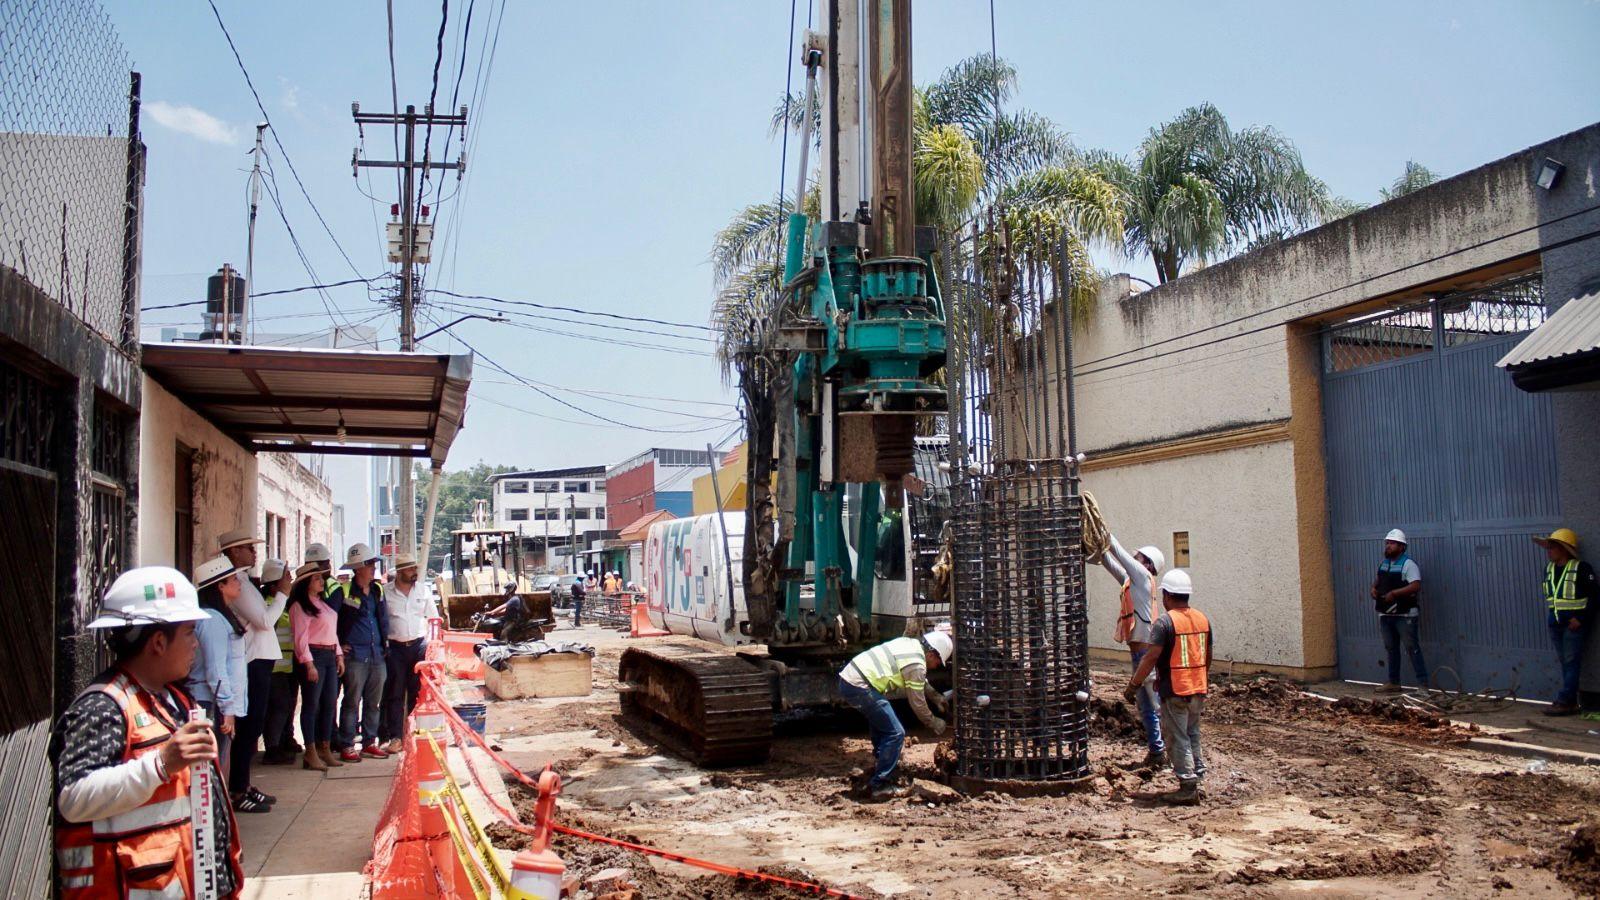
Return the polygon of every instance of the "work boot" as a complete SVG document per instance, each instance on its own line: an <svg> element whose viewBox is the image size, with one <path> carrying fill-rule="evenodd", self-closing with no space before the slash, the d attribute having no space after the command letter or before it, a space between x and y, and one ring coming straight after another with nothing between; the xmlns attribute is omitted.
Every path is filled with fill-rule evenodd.
<svg viewBox="0 0 1600 900"><path fill-rule="evenodd" d="M314 746L307 748L304 752L302 764L303 769L325 772L328 770L328 766L323 760Z"/></svg>
<svg viewBox="0 0 1600 900"><path fill-rule="evenodd" d="M880 784L869 789L867 795L870 800L881 801L906 796L907 789L898 785L886 784Z"/></svg>
<svg viewBox="0 0 1600 900"><path fill-rule="evenodd" d="M1398 694L1403 693L1404 689L1401 685L1393 683L1385 683L1375 689L1375 693L1382 694Z"/></svg>
<svg viewBox="0 0 1600 900"><path fill-rule="evenodd" d="M1177 790L1160 795L1159 799L1163 802L1173 805L1196 805L1199 801L1198 784L1191 783L1181 783Z"/></svg>
<svg viewBox="0 0 1600 900"><path fill-rule="evenodd" d="M1574 715L1579 712L1579 707L1574 704L1557 702L1553 704L1543 712L1543 716L1554 717L1561 717Z"/></svg>
<svg viewBox="0 0 1600 900"><path fill-rule="evenodd" d="M1154 770L1159 770L1167 767L1167 761L1166 754L1162 751L1152 751L1148 752L1140 764L1139 768L1148 768Z"/></svg>
<svg viewBox="0 0 1600 900"><path fill-rule="evenodd" d="M383 749L387 754L392 755L401 753L403 749L403 743L400 738L395 738L384 744Z"/></svg>
<svg viewBox="0 0 1600 900"><path fill-rule="evenodd" d="M316 753L327 767L341 767L345 764L340 761L335 753L331 750L330 743L325 741L316 743Z"/></svg>

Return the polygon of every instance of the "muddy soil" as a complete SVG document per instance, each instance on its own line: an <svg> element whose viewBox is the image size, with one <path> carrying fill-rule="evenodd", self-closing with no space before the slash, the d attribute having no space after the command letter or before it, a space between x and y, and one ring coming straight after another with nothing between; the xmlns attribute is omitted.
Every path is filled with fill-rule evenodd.
<svg viewBox="0 0 1600 900"><path fill-rule="evenodd" d="M1600 889L1600 771L1557 763L1533 773L1527 761L1463 748L1469 733L1437 718L1380 701L1324 702L1272 678L1216 678L1202 727L1209 772L1200 807L1168 807L1157 796L1176 787L1171 774L1133 768L1144 752L1139 721L1120 699L1125 674L1096 672L1091 789L1063 797L963 796L937 783L934 736L913 727L902 761L911 796L874 805L849 795L851 771L867 764L871 751L864 727L841 715L785 722L768 764L710 772L692 766L619 716L614 677L624 640L592 626L580 635L596 645L595 692L587 698L491 702L490 727L514 762L530 769L553 763L565 779L557 820L572 826L730 865L824 883L862 897L974 897L1123 896L1196 893L1224 897L1280 896L1308 892L1337 896L1594 896ZM787 889L740 882L674 863L563 836L556 843L584 898L605 893L582 883L596 873L621 868L639 897L806 896ZM521 835L496 829L496 843L516 847ZM531 821L532 798L512 790Z"/></svg>

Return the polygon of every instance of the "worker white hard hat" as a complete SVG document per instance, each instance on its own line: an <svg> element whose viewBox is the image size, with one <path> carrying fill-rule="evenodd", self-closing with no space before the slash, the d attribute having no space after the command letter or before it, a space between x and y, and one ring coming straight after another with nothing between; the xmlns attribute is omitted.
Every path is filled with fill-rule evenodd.
<svg viewBox="0 0 1600 900"><path fill-rule="evenodd" d="M129 570L115 579L102 601L101 614L85 627L92 629L104 629L156 623L174 624L204 619L207 615L199 607L196 587L181 573L169 567L149 566Z"/></svg>
<svg viewBox="0 0 1600 900"><path fill-rule="evenodd" d="M1404 532L1400 528L1395 528L1388 532L1385 538L1386 541L1391 541L1403 544L1408 544L1407 538Z"/></svg>
<svg viewBox="0 0 1600 900"><path fill-rule="evenodd" d="M1158 573L1165 567L1165 560L1164 555L1161 550L1152 545L1148 545L1140 548L1137 552L1149 559Z"/></svg>
<svg viewBox="0 0 1600 900"><path fill-rule="evenodd" d="M369 545L358 542L350 547L347 554L346 567L353 568L374 562L381 558L378 554L374 553Z"/></svg>
<svg viewBox="0 0 1600 900"><path fill-rule="evenodd" d="M1189 573L1183 569L1175 568L1165 573L1160 582L1160 589L1167 593L1186 596L1192 594L1192 585Z"/></svg>
<svg viewBox="0 0 1600 900"><path fill-rule="evenodd" d="M262 565L262 581L266 584L273 584L280 580L288 569L285 561L280 559L267 559Z"/></svg>
<svg viewBox="0 0 1600 900"><path fill-rule="evenodd" d="M953 656L954 648L953 639L950 634L940 631L933 631L924 634L922 638L924 643L938 654L944 664L948 664Z"/></svg>
<svg viewBox="0 0 1600 900"><path fill-rule="evenodd" d="M305 553L305 558L304 562L312 562L327 563L331 565L331 550L327 545L319 542L314 542L307 545Z"/></svg>

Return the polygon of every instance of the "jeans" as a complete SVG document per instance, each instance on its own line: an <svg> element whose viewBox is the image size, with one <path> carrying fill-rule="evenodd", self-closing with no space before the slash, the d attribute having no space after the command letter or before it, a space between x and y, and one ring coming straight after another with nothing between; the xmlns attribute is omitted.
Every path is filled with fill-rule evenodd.
<svg viewBox="0 0 1600 900"><path fill-rule="evenodd" d="M894 778L906 732L894 712L888 699L880 692L870 687L860 688L841 678L839 689L843 699L862 714L867 720L875 755L875 768L868 782L869 789L889 783Z"/></svg>
<svg viewBox="0 0 1600 900"><path fill-rule="evenodd" d="M409 645L390 641L387 656L387 673L379 735L379 740L386 741L403 738L405 731L405 718L415 706L420 690L420 677L414 666L424 658L427 644L426 640L421 640Z"/></svg>
<svg viewBox="0 0 1600 900"><path fill-rule="evenodd" d="M267 751L283 751L293 748L293 721L300 691L300 679L294 670L286 672L271 672L264 734Z"/></svg>
<svg viewBox="0 0 1600 900"><path fill-rule="evenodd" d="M1166 738L1169 763L1182 786L1198 785L1207 772L1201 749L1200 723L1205 699L1204 694L1187 697L1173 697L1162 701L1162 728Z"/></svg>
<svg viewBox="0 0 1600 900"><path fill-rule="evenodd" d="M576 627L580 622L585 598L580 596L574 599L573 608L573 626Z"/></svg>
<svg viewBox="0 0 1600 900"><path fill-rule="evenodd" d="M1147 738L1147 745L1150 753L1159 754L1164 752L1163 735L1159 712L1159 699L1152 678L1139 690L1137 705ZM1130 654L1135 671L1145 653L1159 652L1159 648L1149 647L1142 650L1130 649Z"/></svg>
<svg viewBox="0 0 1600 900"><path fill-rule="evenodd" d="M1380 629L1387 656L1387 684L1397 685L1401 683L1401 660L1400 656L1402 641L1410 660L1412 669L1421 687L1429 687L1429 678L1420 645L1418 616L1380 615Z"/></svg>
<svg viewBox="0 0 1600 900"><path fill-rule="evenodd" d="M218 771L226 776L229 770L230 762L230 754L233 738L222 733L220 729L222 722L222 716L215 701L196 701L198 707L204 710L207 719L212 723L213 735L217 745L217 763ZM236 717L235 724L236 730L238 722Z"/></svg>
<svg viewBox="0 0 1600 900"><path fill-rule="evenodd" d="M273 660L251 660L247 665L248 715L236 722L236 731L230 768L229 781L237 793L250 786L251 765L259 740L265 729L268 712L271 672Z"/></svg>
<svg viewBox="0 0 1600 900"><path fill-rule="evenodd" d="M374 745L378 735L380 712L387 672L385 661L381 658L362 660L347 657L343 683L344 692L340 713L340 728L338 738L338 750L356 746L358 717L361 728L360 736L368 747Z"/></svg>
<svg viewBox="0 0 1600 900"><path fill-rule="evenodd" d="M1568 624L1574 616L1570 613L1563 615L1554 615L1548 622L1549 633L1561 672L1562 684L1556 702L1560 704L1573 705L1577 704L1580 673L1587 630L1584 626L1575 631Z"/></svg>
<svg viewBox="0 0 1600 900"><path fill-rule="evenodd" d="M302 738L309 748L312 744L331 742L333 735L338 693L340 684L337 669L337 653L333 650L313 649L311 651L318 680L314 683L301 676L301 704L300 719ZM297 667L303 672L305 667L297 663Z"/></svg>

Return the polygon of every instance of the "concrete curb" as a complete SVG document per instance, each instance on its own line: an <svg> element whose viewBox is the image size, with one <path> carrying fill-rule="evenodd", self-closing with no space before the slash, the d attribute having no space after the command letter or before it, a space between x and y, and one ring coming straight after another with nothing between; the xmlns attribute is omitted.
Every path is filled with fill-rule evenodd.
<svg viewBox="0 0 1600 900"><path fill-rule="evenodd" d="M1487 736L1472 737L1465 743L1468 748L1505 755L1526 758L1539 758L1576 765L1600 765L1600 754L1538 745L1519 742ZM1453 724L1465 727L1471 723L1451 720Z"/></svg>

